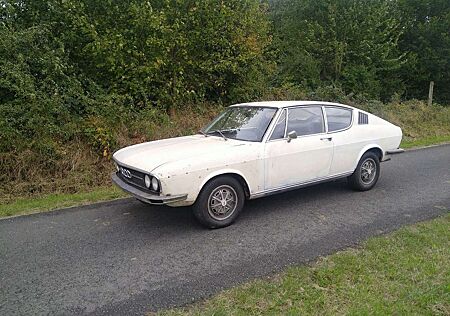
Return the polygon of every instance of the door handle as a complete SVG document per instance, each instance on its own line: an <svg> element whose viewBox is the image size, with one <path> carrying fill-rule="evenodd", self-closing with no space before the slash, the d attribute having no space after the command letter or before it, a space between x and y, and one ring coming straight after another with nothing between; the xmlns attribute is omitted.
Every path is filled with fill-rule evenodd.
<svg viewBox="0 0 450 316"><path fill-rule="evenodd" d="M321 140L326 140L331 141L332 139L332 137L323 137L325 138L321 138Z"/></svg>

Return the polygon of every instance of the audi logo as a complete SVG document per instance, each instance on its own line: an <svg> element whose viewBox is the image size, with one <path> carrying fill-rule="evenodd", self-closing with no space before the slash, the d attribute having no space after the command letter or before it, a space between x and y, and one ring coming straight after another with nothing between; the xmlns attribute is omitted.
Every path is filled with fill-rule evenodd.
<svg viewBox="0 0 450 316"><path fill-rule="evenodd" d="M131 179L132 177L131 172L128 170L121 167L120 170L122 175L127 178Z"/></svg>

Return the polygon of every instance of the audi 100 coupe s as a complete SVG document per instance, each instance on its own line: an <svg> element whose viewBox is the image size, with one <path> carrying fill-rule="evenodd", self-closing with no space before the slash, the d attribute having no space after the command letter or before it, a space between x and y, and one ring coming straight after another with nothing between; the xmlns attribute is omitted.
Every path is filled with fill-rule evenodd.
<svg viewBox="0 0 450 316"><path fill-rule="evenodd" d="M118 170L111 175L115 184L141 201L151 204L175 206L192 206L195 217L204 225L211 228L224 227L233 223L243 208L245 201L317 183L346 177L350 186L355 190L364 191L374 187L380 175L380 162L389 160L391 155L402 151L399 147L403 134L400 128L368 112L342 104L314 101L279 101L236 104L229 107L196 135L159 140L130 146L118 151L112 156Z"/></svg>

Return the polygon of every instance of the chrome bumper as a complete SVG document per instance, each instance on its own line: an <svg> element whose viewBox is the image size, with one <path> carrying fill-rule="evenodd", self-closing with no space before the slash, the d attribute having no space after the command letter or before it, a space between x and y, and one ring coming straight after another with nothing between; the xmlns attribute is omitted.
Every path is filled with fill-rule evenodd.
<svg viewBox="0 0 450 316"><path fill-rule="evenodd" d="M391 155L400 154L405 152L405 150L400 148L398 148L398 149L386 151L384 156L382 160L380 161L383 162L390 161L391 159Z"/></svg>
<svg viewBox="0 0 450 316"><path fill-rule="evenodd" d="M400 154L405 152L405 150L401 148L398 148L398 149L387 151L386 152L387 155Z"/></svg>
<svg viewBox="0 0 450 316"><path fill-rule="evenodd" d="M160 205L169 204L185 200L187 198L187 194L180 195L166 196L161 196L154 194L144 192L130 185L118 177L116 173L112 173L111 177L114 184L121 188L124 191L131 194L140 200L147 203L151 204Z"/></svg>

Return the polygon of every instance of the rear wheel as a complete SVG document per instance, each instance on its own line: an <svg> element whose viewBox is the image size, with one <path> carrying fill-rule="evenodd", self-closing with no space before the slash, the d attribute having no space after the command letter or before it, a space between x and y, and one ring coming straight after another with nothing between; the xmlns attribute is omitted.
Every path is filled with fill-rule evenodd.
<svg viewBox="0 0 450 316"><path fill-rule="evenodd" d="M195 217L199 220L200 223L209 228L218 228L225 227L233 223L243 208L245 197L244 191L240 183L235 178L228 176L222 176L212 180L205 185L197 199L197 200L193 207Z"/></svg>
<svg viewBox="0 0 450 316"><path fill-rule="evenodd" d="M378 156L374 153L369 151L364 154L360 160L355 171L348 179L349 184L354 190L363 191L369 190L373 188L377 182L380 174L380 165Z"/></svg>

